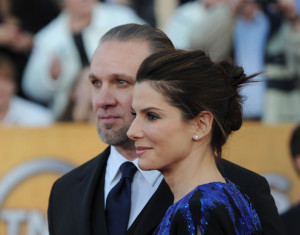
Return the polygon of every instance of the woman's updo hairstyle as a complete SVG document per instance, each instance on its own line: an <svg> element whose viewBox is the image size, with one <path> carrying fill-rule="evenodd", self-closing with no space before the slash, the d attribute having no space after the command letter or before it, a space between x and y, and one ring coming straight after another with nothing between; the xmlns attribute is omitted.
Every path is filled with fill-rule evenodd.
<svg viewBox="0 0 300 235"><path fill-rule="evenodd" d="M170 104L180 109L182 113L183 120L190 120L195 118L204 110L211 112L214 117L212 132L211 146L216 157L221 157L222 147L225 143L230 133L239 129L242 124L242 108L241 106L243 99L239 92L239 88L243 85L249 82L250 79L257 75L246 76L242 67L235 65L230 61L223 61L215 63L201 50L189 51L170 49L172 50L164 50L153 54L146 58L141 65L137 73L137 83L145 81L149 82L154 89L164 96Z"/></svg>

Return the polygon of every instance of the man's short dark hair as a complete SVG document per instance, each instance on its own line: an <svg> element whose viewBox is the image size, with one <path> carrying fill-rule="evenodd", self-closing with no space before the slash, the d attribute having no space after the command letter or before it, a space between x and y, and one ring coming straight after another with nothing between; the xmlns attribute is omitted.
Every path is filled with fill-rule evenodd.
<svg viewBox="0 0 300 235"><path fill-rule="evenodd" d="M297 158L295 157L300 154L300 125L298 125L294 130L291 137L290 142L290 147L291 155L293 158Z"/></svg>
<svg viewBox="0 0 300 235"><path fill-rule="evenodd" d="M122 42L137 40L149 41L149 50L154 53L160 50L167 49L174 49L174 45L165 33L159 29L158 29L146 24L142 25L138 24L125 24L113 28L109 30L106 34L101 37L100 43L112 40L116 40Z"/></svg>

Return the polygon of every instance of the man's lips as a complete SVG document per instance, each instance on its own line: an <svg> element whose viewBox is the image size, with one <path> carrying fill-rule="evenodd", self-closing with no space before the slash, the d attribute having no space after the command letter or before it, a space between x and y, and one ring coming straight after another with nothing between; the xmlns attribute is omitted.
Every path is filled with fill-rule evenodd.
<svg viewBox="0 0 300 235"><path fill-rule="evenodd" d="M109 116L101 116L98 118L103 119L112 119L119 118L119 116L107 115Z"/></svg>
<svg viewBox="0 0 300 235"><path fill-rule="evenodd" d="M151 147L137 146L136 147L136 153L138 156L139 157L145 153L151 150L152 148Z"/></svg>
<svg viewBox="0 0 300 235"><path fill-rule="evenodd" d="M114 116L108 115L110 116L102 116L98 117L100 121L101 120L103 122L113 122L121 117L117 116Z"/></svg>

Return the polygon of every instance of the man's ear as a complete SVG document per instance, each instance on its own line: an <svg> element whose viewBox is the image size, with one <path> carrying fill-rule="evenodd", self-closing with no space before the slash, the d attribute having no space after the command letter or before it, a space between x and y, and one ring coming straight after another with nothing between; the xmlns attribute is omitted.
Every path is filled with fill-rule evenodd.
<svg viewBox="0 0 300 235"><path fill-rule="evenodd" d="M202 111L194 120L195 124L195 133L193 137L194 140L198 140L201 139L206 136L211 132L213 120L213 116L210 112L206 111Z"/></svg>

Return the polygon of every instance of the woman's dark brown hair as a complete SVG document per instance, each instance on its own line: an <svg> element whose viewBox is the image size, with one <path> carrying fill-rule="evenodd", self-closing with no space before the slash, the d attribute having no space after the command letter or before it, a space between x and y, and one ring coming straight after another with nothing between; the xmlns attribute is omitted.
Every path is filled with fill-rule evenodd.
<svg viewBox="0 0 300 235"><path fill-rule="evenodd" d="M166 97L167 101L172 105L180 109L182 113L183 120L190 120L195 118L204 110L211 112L214 117L212 132L211 146L216 157L221 157L222 147L225 143L230 133L239 129L242 123L242 110L241 106L243 98L239 92L239 88L250 81L250 79L256 75L246 76L242 67L235 65L230 61L213 62L202 50L190 51L176 50L175 49L161 51L151 55L143 61L139 69L137 75L137 82L141 82L145 81L150 82L154 89Z"/></svg>

